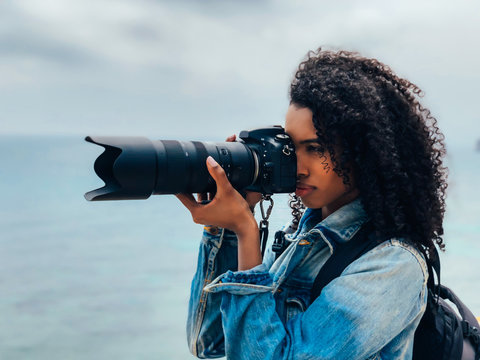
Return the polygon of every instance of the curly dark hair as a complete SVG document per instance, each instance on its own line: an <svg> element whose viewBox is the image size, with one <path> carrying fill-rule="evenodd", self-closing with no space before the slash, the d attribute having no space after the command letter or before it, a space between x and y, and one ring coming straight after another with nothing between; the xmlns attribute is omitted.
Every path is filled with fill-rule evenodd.
<svg viewBox="0 0 480 360"><path fill-rule="evenodd" d="M426 250L430 255L436 244L443 250L443 218L445 210L445 194L447 186L447 169L441 164L445 154L444 137L430 111L420 104L418 98L424 96L419 87L405 79L398 77L389 67L377 60L363 57L357 53L345 51L328 51L320 49L311 51L299 66L290 87L290 102L296 106L310 109L313 114L313 121L322 149L330 153L335 172L342 177L345 185L350 185L349 168L360 193L360 197L366 211L372 220L376 232L380 237L406 236L421 250ZM297 198L290 201L296 214L300 208Z"/></svg>

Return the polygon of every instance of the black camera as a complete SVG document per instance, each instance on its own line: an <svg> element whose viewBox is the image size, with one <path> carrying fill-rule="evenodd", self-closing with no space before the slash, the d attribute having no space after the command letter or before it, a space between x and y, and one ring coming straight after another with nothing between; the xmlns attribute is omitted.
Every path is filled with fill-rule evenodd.
<svg viewBox="0 0 480 360"><path fill-rule="evenodd" d="M113 200L145 199L154 194L198 193L213 192L216 186L206 167L206 158L211 155L224 169L229 180L235 189L259 192L263 194L286 193L296 191L296 158L292 141L280 125L240 132L239 136L240 140L236 142L212 142L162 140L152 141L143 137L86 137L85 140L104 147L105 151L96 159L94 166L95 172L105 183L104 187L86 193L85 198L90 201Z"/></svg>

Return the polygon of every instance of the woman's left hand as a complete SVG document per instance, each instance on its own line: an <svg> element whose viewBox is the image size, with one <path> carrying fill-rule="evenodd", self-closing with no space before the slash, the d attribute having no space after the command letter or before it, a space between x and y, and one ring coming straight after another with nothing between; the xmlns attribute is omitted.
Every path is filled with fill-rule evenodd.
<svg viewBox="0 0 480 360"><path fill-rule="evenodd" d="M202 204L196 201L193 195L184 193L176 194L177 197L190 212L195 223L216 226L229 229L239 235L247 233L254 227L258 227L254 217L247 202L238 191L235 190L229 181L223 169L213 158L209 156L206 161L208 171L216 183L217 189L215 196L208 204Z"/></svg>

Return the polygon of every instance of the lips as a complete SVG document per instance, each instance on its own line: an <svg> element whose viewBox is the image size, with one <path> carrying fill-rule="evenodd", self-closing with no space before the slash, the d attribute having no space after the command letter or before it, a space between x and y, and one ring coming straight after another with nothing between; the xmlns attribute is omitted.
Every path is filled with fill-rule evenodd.
<svg viewBox="0 0 480 360"><path fill-rule="evenodd" d="M315 188L315 187L305 184L301 183L297 183L297 185L295 193L298 196L303 197L307 195L312 192Z"/></svg>

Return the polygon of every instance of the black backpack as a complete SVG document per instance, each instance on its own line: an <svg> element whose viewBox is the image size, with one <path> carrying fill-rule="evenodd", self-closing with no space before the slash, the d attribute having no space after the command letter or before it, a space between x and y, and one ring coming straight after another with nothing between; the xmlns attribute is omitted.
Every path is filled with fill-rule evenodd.
<svg viewBox="0 0 480 360"><path fill-rule="evenodd" d="M438 254L435 249L434 255L429 258L426 256L429 274L427 308L415 333L413 355L413 360L480 360L480 327L475 317L471 312L450 289L440 284L440 263ZM374 236L372 224L368 221L349 242L337 244L335 251L318 273L313 285L311 293L311 303L319 296L323 288L334 279L339 276L348 265L370 250L380 244L379 240ZM284 234L277 232L273 249L279 255L285 248L283 238ZM447 299L457 307L460 317L448 304ZM437 276L438 285L434 281L434 271Z"/></svg>

